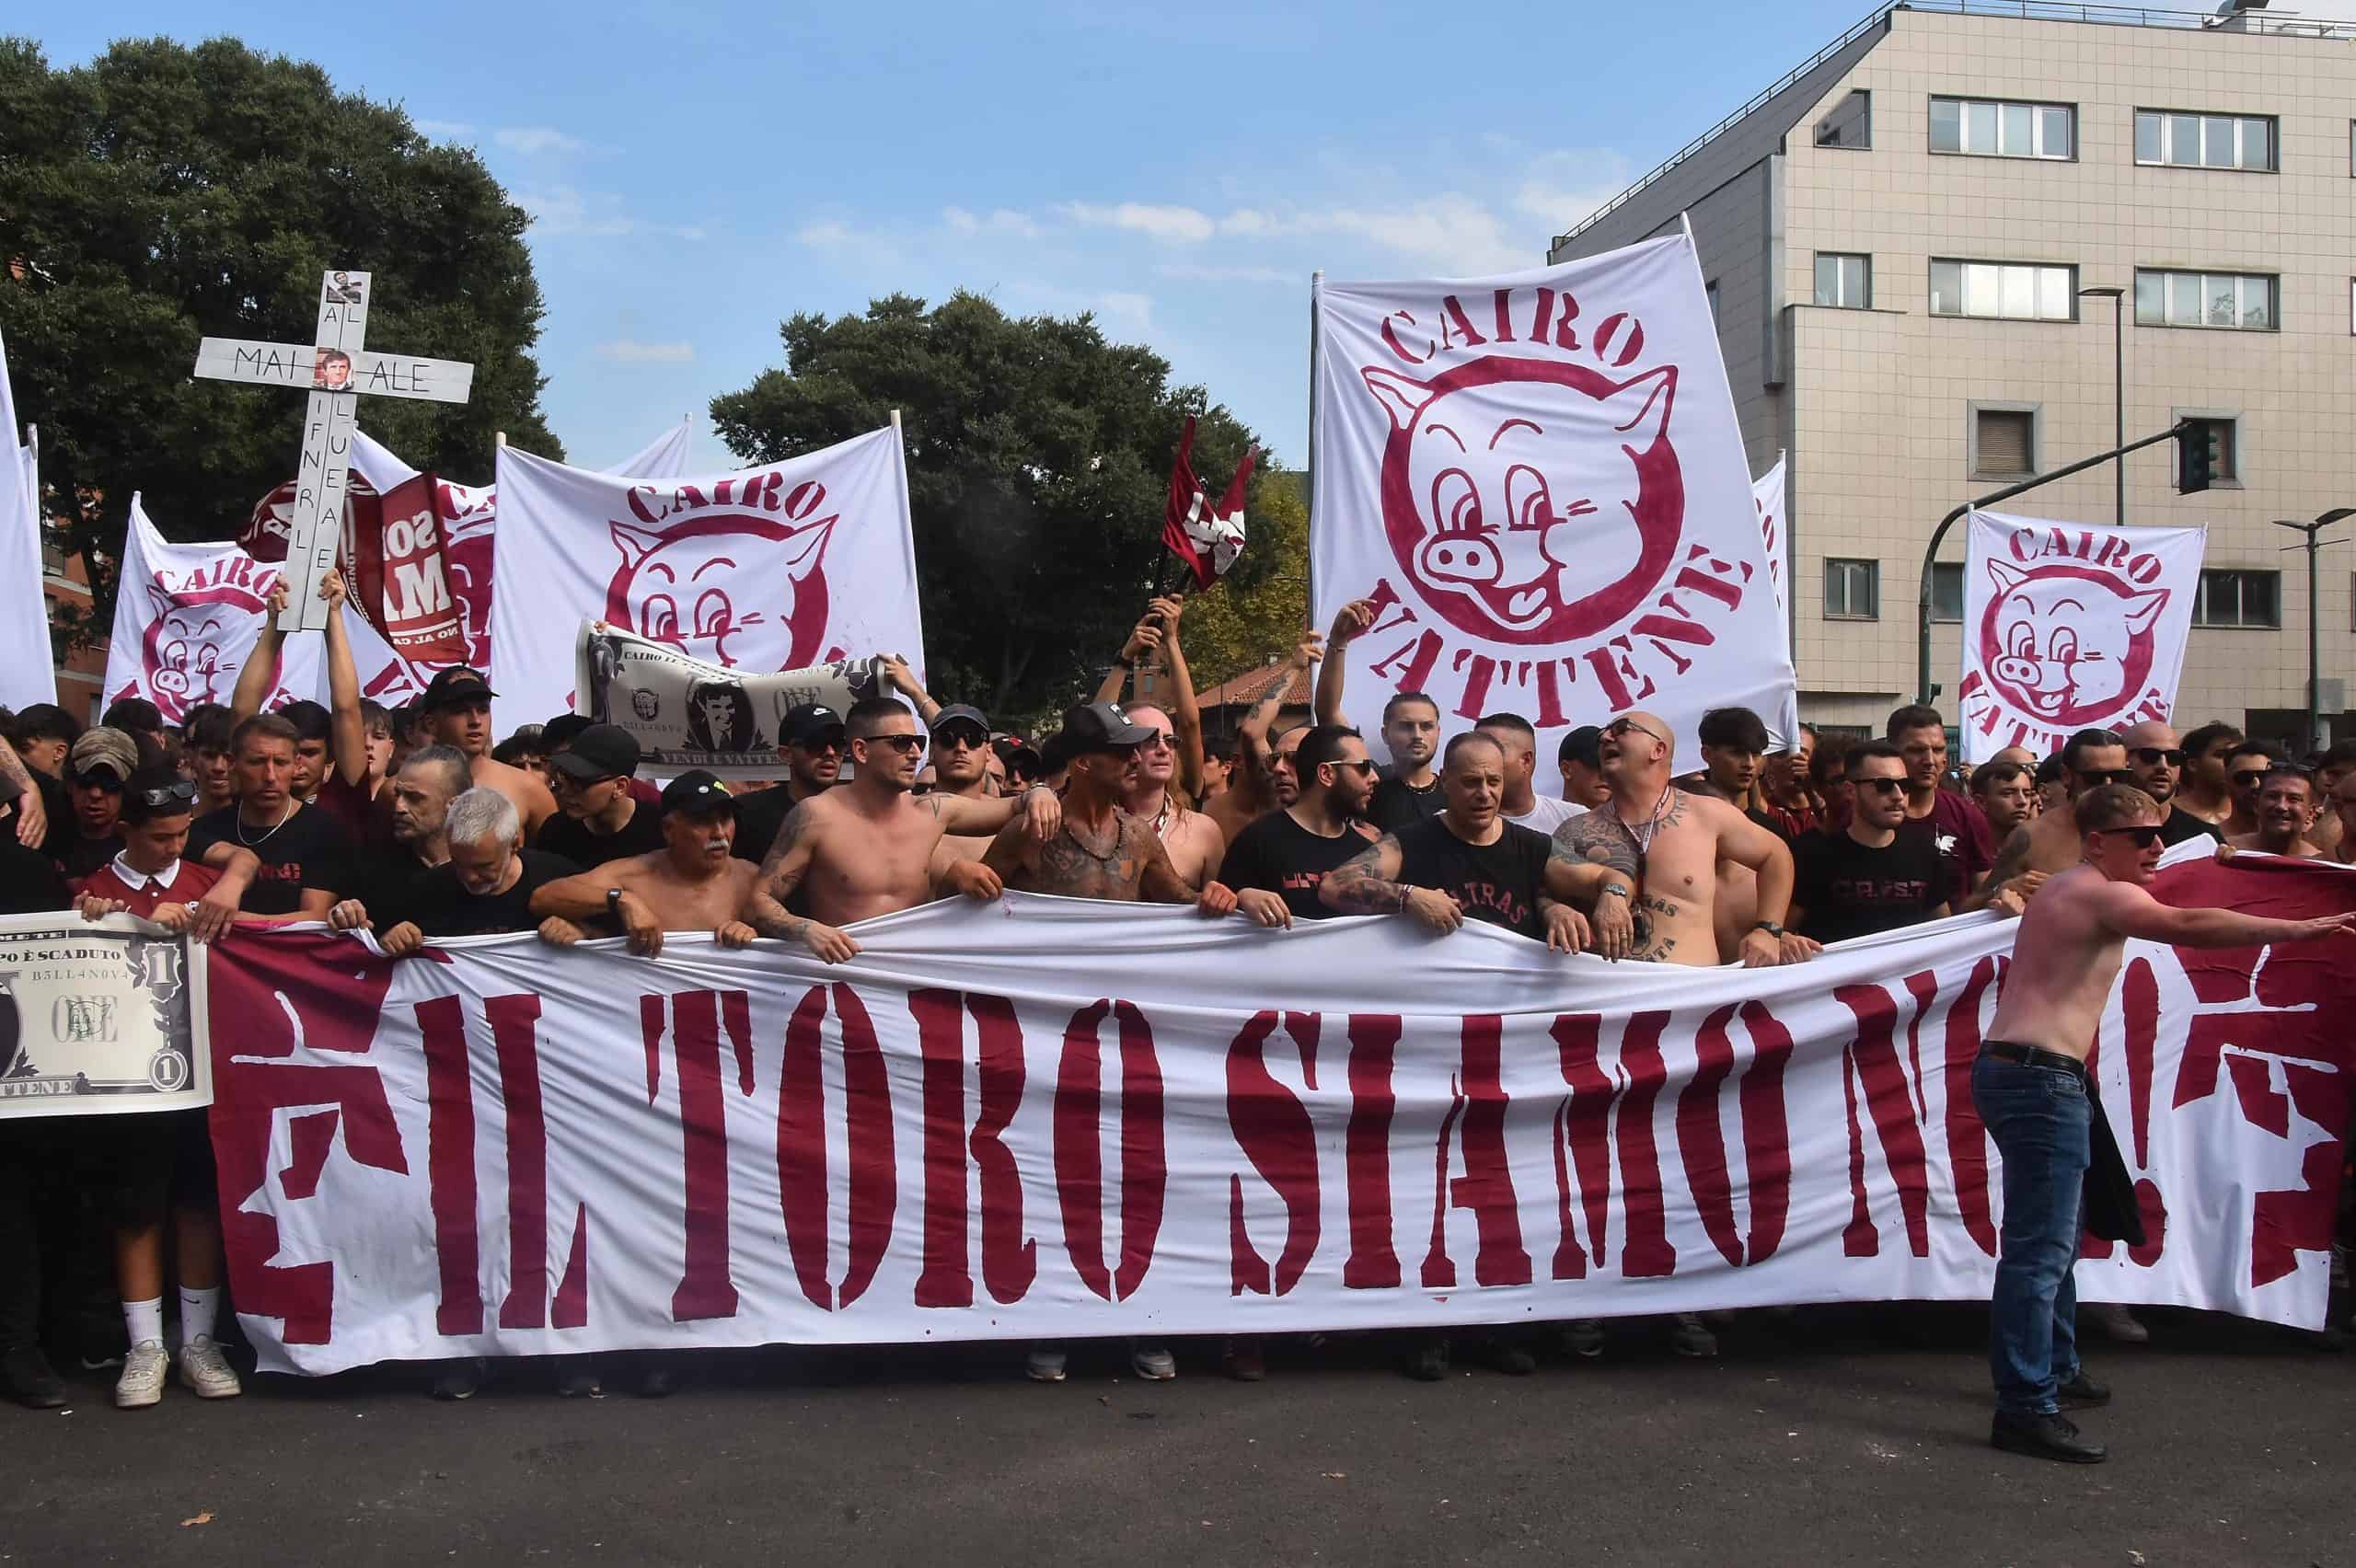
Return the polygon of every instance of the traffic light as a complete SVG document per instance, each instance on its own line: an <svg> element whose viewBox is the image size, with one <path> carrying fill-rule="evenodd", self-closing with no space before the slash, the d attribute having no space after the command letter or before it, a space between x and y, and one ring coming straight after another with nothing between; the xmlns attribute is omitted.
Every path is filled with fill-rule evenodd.
<svg viewBox="0 0 2356 1568"><path fill-rule="evenodd" d="M2177 439L2177 494L2188 495L2207 490L2223 464L2223 430L2215 421L2189 421L2178 432Z"/></svg>

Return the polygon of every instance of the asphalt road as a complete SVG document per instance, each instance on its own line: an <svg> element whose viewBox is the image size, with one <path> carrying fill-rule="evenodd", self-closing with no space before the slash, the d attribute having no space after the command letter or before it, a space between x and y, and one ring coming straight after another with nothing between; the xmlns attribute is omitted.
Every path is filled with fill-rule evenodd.
<svg viewBox="0 0 2356 1568"><path fill-rule="evenodd" d="M2116 1404L2081 1418L2114 1452L2103 1467L2055 1466L1992 1451L1980 1312L1920 1306L1740 1319L1716 1362L1675 1361L1655 1324L1619 1323L1604 1360L1548 1363L1528 1378L1465 1367L1438 1386L1403 1380L1370 1338L1274 1347L1268 1382L1239 1386L1218 1376L1215 1344L1181 1343L1179 1381L1140 1384L1113 1348L1077 1352L1068 1384L1027 1385L1012 1346L739 1353L699 1358L676 1398L559 1401L530 1368L461 1405L426 1400L412 1373L380 1369L322 1381L253 1378L244 1399L206 1405L174 1386L157 1409L119 1413L93 1374L69 1414L0 1409L0 1563L729 1562L1409 1562L2292 1564L2356 1562L2356 1355L2326 1354L2301 1337L2215 1317L2152 1311L2152 1347L2091 1346L2090 1368L2116 1384Z"/></svg>

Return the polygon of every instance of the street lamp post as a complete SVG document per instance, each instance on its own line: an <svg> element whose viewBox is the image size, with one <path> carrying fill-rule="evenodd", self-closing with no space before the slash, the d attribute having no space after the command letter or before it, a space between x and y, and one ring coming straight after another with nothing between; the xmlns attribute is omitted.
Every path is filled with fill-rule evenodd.
<svg viewBox="0 0 2356 1568"><path fill-rule="evenodd" d="M2108 298L2114 306L2114 447L2124 447L2123 343L2123 304L2125 290L2119 286L2098 286L2077 290L2081 297ZM2125 526L2125 469L2123 454L2115 463L2115 525Z"/></svg>
<svg viewBox="0 0 2356 1568"><path fill-rule="evenodd" d="M2322 529L2356 514L2356 507L2330 509L2310 523L2276 519L2275 525L2304 534L2304 539L2303 548L2306 553L2309 577L2308 633L2307 732L2310 749L2324 747L2320 712L2319 603L2316 556L2322 545L2342 543L2344 539L2319 542L2317 536Z"/></svg>

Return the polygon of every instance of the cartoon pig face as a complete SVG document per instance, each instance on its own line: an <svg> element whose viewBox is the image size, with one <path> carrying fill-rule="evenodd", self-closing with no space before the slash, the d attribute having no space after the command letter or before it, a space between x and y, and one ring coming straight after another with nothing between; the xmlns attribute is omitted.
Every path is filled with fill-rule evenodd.
<svg viewBox="0 0 2356 1568"><path fill-rule="evenodd" d="M1622 385L1579 365L1499 356L1467 362L1426 383L1379 366L1362 372L1369 388L1392 416L1383 473L1384 524L1398 562L1440 614L1461 629L1511 643L1551 643L1609 629L1640 603L1669 567L1682 528L1682 476L1667 432L1677 375L1664 366Z"/></svg>
<svg viewBox="0 0 2356 1568"><path fill-rule="evenodd" d="M699 518L658 531L616 522L610 528L622 562L609 583L606 619L710 663L733 668L745 658L748 632L774 646L767 628L783 627L790 633L791 650L777 669L814 664L829 609L822 559L836 516L795 527L746 514Z"/></svg>
<svg viewBox="0 0 2356 1568"><path fill-rule="evenodd" d="M2004 694L2024 709L2060 727L2085 727L2114 716L2142 687L2153 658L2151 629L2169 596L2167 589L2132 591L2106 574L2062 564L2031 571L1992 559L1987 567L1998 592L1988 606L1981 628L1982 663Z"/></svg>
<svg viewBox="0 0 2356 1568"><path fill-rule="evenodd" d="M193 705L225 701L237 674L239 642L249 642L264 601L248 589L226 586L175 595L157 582L146 585L155 612L142 640L146 692L168 722L178 722Z"/></svg>

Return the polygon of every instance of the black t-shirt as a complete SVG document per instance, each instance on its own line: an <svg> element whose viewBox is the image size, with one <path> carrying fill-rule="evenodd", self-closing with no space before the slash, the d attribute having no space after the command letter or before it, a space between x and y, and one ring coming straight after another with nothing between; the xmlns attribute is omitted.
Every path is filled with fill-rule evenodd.
<svg viewBox="0 0 2356 1568"><path fill-rule="evenodd" d="M1419 789L1403 783L1394 773L1384 772L1371 795L1366 819L1382 832L1394 832L1414 823L1436 817L1446 808L1442 789L1437 775L1428 786Z"/></svg>
<svg viewBox="0 0 2356 1568"><path fill-rule="evenodd" d="M12 814L0 818L0 915L42 913L70 908L72 900L64 876L49 855L18 844L15 837L16 817Z"/></svg>
<svg viewBox="0 0 2356 1568"><path fill-rule="evenodd" d="M1845 830L1836 835L1815 833L1803 836L1795 846L1796 884L1792 902L1804 912L1804 934L1824 944L1888 930L1923 921L1946 899L1946 874L1934 839L1929 834L1899 832L1890 846L1877 849L1860 844Z"/></svg>
<svg viewBox="0 0 2356 1568"><path fill-rule="evenodd" d="M69 815L63 834L53 831L45 839L44 847L61 868L66 880L77 882L111 860L123 847L121 837L113 835L95 839L83 836L78 824Z"/></svg>
<svg viewBox="0 0 2356 1568"><path fill-rule="evenodd" d="M504 893L485 896L471 895L459 884L454 868L448 863L416 873L382 913L372 909L375 929L380 933L403 921L413 922L428 939L521 932L537 929L541 921L529 911L533 893L544 883L578 874L583 868L564 857L532 848L518 850L523 868L514 884Z"/></svg>
<svg viewBox="0 0 2356 1568"><path fill-rule="evenodd" d="M235 804L200 817L192 824L185 856L202 863L212 846L222 843L252 850L261 866L241 904L243 912L264 916L289 916L297 914L303 891L321 888L341 898L358 887L354 850L348 831L328 813L309 806L296 811L273 828L240 828Z"/></svg>
<svg viewBox="0 0 2356 1568"><path fill-rule="evenodd" d="M785 818L799 802L790 781L739 798L736 830L733 845L733 857L759 864L765 859Z"/></svg>
<svg viewBox="0 0 2356 1568"><path fill-rule="evenodd" d="M1371 846L1372 841L1353 827L1330 839L1305 829L1282 808L1263 815L1245 827L1225 851L1218 879L1233 890L1260 889L1280 894L1295 918L1316 919L1336 913L1322 905L1317 892L1325 875Z"/></svg>
<svg viewBox="0 0 2356 1568"><path fill-rule="evenodd" d="M664 847L659 806L638 801L628 822L615 834L601 836L579 820L560 813L546 820L533 847L588 869L610 860L651 852Z"/></svg>
<svg viewBox="0 0 2356 1568"><path fill-rule="evenodd" d="M2184 810L2171 802L2168 814L2161 826L2160 839L2164 846L2171 847L2197 836L2212 836L2222 843L2223 836L2223 825L2211 823Z"/></svg>
<svg viewBox="0 0 2356 1568"><path fill-rule="evenodd" d="M1438 890L1454 896L1467 918L1485 921L1541 940L1546 932L1538 906L1552 842L1544 834L1500 820L1501 836L1492 844L1475 847L1456 836L1441 818L1435 817L1395 830L1403 859L1400 881L1407 885Z"/></svg>

